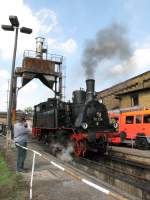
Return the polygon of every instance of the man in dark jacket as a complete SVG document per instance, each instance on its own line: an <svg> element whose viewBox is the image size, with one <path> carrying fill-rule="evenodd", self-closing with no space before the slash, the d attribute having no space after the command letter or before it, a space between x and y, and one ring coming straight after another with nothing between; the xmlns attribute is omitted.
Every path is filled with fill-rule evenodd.
<svg viewBox="0 0 150 200"><path fill-rule="evenodd" d="M27 125L26 121L24 117L21 117L18 122L14 125L14 140L16 144L17 151L17 164L16 169L19 173L20 172L24 170L24 163L26 156L26 150L19 146L17 146L17 144L18 144L24 147L27 147L27 143L28 135L30 131L27 127Z"/></svg>

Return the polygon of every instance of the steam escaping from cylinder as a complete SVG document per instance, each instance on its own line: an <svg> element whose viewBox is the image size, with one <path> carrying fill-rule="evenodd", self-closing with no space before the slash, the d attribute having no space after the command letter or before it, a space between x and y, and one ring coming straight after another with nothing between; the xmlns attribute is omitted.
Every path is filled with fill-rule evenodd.
<svg viewBox="0 0 150 200"><path fill-rule="evenodd" d="M74 149L73 144L72 142L68 142L66 146L65 147L62 143L51 140L50 145L49 143L49 147L50 153L51 153L55 156L61 160L65 162L69 162L73 161L73 153Z"/></svg>
<svg viewBox="0 0 150 200"><path fill-rule="evenodd" d="M85 71L86 78L94 78L95 72L98 65L104 61L112 59L118 59L122 61L126 61L131 55L131 49L128 38L127 37L127 33L126 29L122 26L116 23L112 24L108 27L97 32L95 39L88 40L85 47L82 58L82 66L84 67Z"/></svg>
<svg viewBox="0 0 150 200"><path fill-rule="evenodd" d="M57 154L57 158L58 158L63 161L65 162L69 162L73 161L73 156L72 156L74 148L73 149L73 144L72 143L68 143L68 145L64 148L62 148L62 151Z"/></svg>

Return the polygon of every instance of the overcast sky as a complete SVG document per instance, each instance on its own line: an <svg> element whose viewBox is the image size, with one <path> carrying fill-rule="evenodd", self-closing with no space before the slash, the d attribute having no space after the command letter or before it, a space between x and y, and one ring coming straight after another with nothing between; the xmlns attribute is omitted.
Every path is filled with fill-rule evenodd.
<svg viewBox="0 0 150 200"><path fill-rule="evenodd" d="M34 32L30 35L19 33L18 45L16 63L16 67L21 67L24 49L35 50L35 38L39 36L45 37L48 45L49 52L59 54L65 56L66 76L66 99L70 99L73 90L81 88L85 88L86 70L84 65L89 58L90 66L94 71L93 75L96 81L96 91L100 91L120 82L146 71L150 70L150 29L149 20L150 16L149 12L150 4L150 0L74 0L4 0L0 7L0 24L9 24L9 15L17 15L21 26L31 27ZM14 32L7 32L0 29L0 36L0 111L7 110L7 99L8 81L10 77L14 39ZM20 109L37 104L51 96L51 91L38 80L34 80L18 92L18 99L17 108Z"/></svg>

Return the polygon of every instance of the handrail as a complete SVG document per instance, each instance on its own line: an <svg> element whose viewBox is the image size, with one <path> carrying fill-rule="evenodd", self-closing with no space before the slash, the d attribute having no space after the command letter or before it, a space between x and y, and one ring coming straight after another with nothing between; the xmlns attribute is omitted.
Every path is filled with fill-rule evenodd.
<svg viewBox="0 0 150 200"><path fill-rule="evenodd" d="M47 53L45 57L41 58L44 60L53 61L54 62L58 62L62 63L63 61L63 56L61 55ZM26 57L34 58L37 58L37 52L32 50L25 50L23 55L24 59Z"/></svg>

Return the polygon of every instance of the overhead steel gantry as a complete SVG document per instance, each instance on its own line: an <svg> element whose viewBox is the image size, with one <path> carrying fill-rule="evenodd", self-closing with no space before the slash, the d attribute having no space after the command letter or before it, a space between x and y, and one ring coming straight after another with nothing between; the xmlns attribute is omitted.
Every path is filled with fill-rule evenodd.
<svg viewBox="0 0 150 200"><path fill-rule="evenodd" d="M15 71L15 75L13 83L13 96L12 115L13 123L16 119L16 87L17 77L21 77L22 79L22 87L23 87L33 79L36 78L40 79L40 81L53 91L56 98L61 100L63 96L62 85L62 72L63 56L58 55L54 54L49 54L48 52L48 48L45 46L44 41L45 39L41 37L37 37L36 40L36 51L32 51L26 50L23 57L22 67L17 67Z"/></svg>

